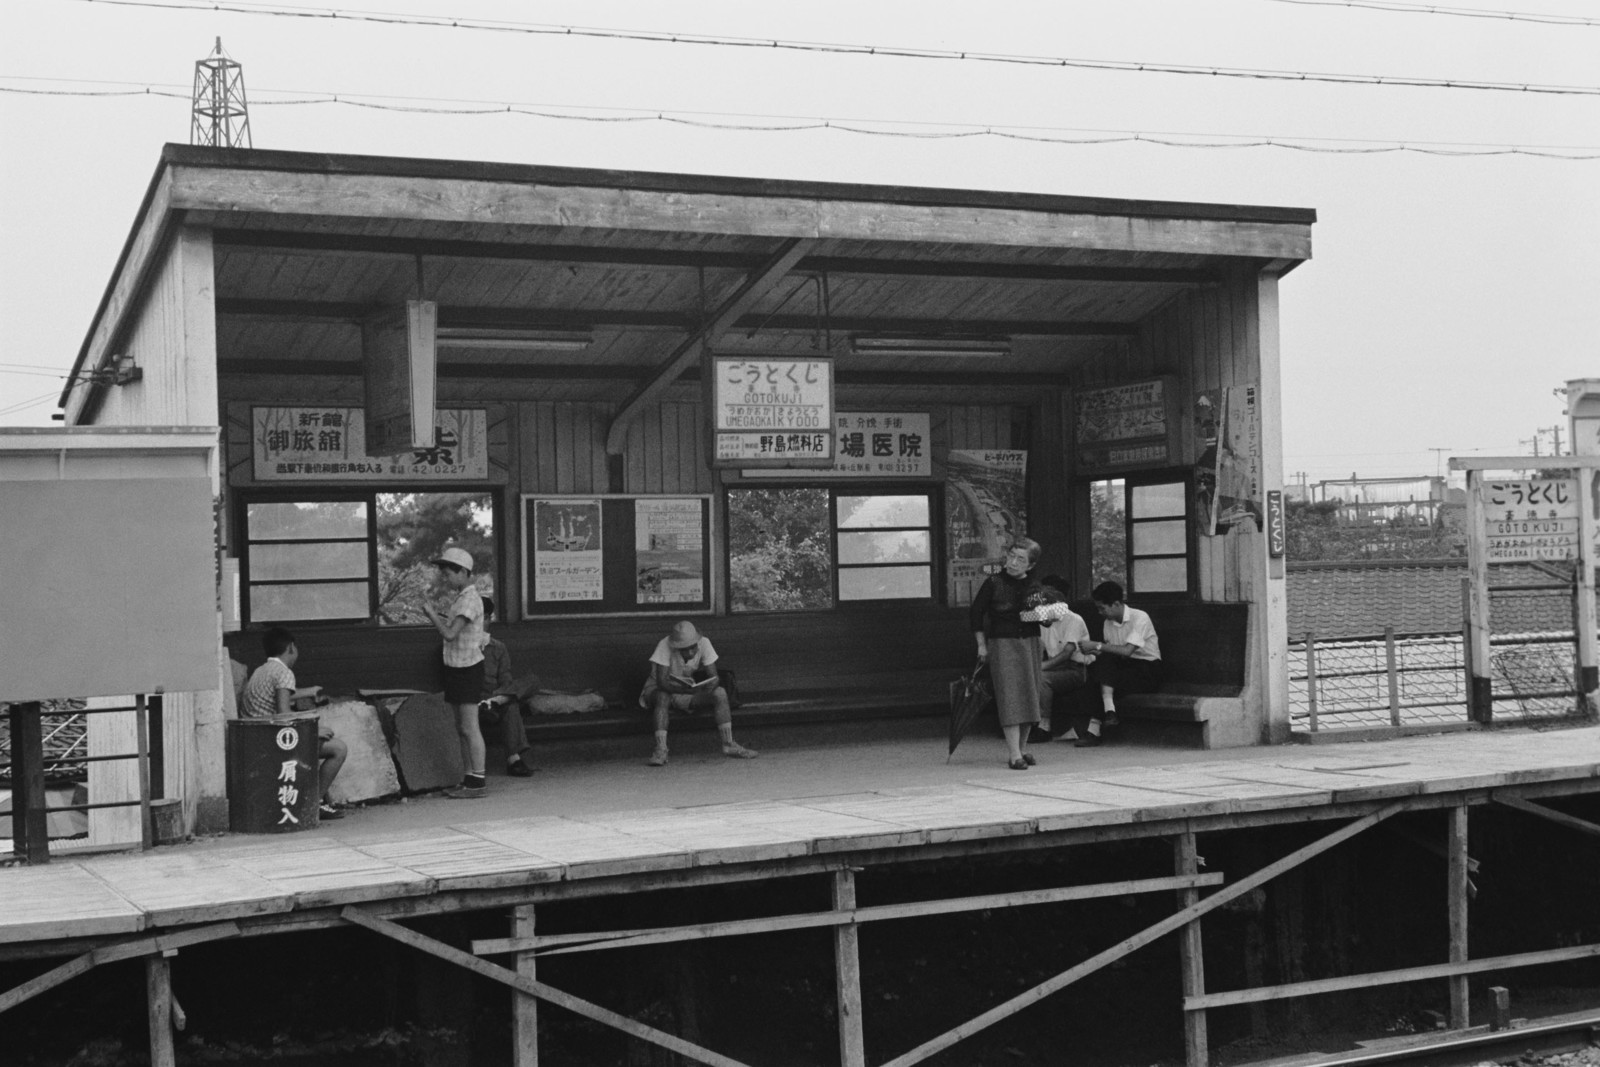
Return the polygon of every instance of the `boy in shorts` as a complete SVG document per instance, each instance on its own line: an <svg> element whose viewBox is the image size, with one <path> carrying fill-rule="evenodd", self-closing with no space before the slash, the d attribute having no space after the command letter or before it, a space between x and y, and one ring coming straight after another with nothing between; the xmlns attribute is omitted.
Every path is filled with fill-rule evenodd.
<svg viewBox="0 0 1600 1067"><path fill-rule="evenodd" d="M640 696L640 705L653 710L655 746L649 766L664 766L668 761L667 735L669 714L673 710L688 711L712 707L724 756L751 760L759 754L737 743L732 734L730 702L726 691L719 683L716 665L718 656L709 639L700 635L692 623L681 620L657 645L650 658L651 674Z"/></svg>

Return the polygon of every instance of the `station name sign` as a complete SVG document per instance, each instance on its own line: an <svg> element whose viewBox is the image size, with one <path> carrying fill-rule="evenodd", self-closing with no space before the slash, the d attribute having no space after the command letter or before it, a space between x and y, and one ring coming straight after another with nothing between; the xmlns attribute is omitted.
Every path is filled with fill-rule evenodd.
<svg viewBox="0 0 1600 1067"><path fill-rule="evenodd" d="M1579 495L1576 478L1529 480L1486 481L1480 486L1487 562L1564 561L1577 559L1579 543Z"/></svg>
<svg viewBox="0 0 1600 1067"><path fill-rule="evenodd" d="M829 358L784 358L718 355L710 357L707 378L712 423L711 462L715 468L825 468L833 466L835 458L833 361Z"/></svg>

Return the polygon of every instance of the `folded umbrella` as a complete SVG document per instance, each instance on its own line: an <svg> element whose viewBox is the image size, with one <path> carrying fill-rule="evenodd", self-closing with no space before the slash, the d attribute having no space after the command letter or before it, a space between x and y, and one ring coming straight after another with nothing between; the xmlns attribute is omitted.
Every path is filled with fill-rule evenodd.
<svg viewBox="0 0 1600 1067"><path fill-rule="evenodd" d="M980 660L970 674L965 675L950 683L950 715L947 763L974 720L993 700L993 692L987 664Z"/></svg>

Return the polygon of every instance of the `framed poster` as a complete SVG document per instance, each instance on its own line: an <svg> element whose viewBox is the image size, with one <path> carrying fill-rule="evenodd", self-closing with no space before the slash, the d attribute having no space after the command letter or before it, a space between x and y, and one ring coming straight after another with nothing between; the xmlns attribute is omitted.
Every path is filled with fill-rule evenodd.
<svg viewBox="0 0 1600 1067"><path fill-rule="evenodd" d="M572 496L529 494L522 495L523 617L586 616L707 613L712 609L713 586L711 565L712 497L708 495L585 494Z"/></svg>
<svg viewBox="0 0 1600 1067"><path fill-rule="evenodd" d="M536 498L531 502L530 547L535 601L597 601L602 599L604 564L602 551L603 541L600 501L592 498Z"/></svg>
<svg viewBox="0 0 1600 1067"><path fill-rule="evenodd" d="M835 462L833 360L825 357L788 358L759 356L715 355L707 359L707 409L712 412L709 454L712 468L828 468Z"/></svg>

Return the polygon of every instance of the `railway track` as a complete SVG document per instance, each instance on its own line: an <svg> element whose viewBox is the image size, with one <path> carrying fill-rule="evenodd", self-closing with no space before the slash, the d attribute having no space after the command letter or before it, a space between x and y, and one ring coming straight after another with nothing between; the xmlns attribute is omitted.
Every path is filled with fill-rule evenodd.
<svg viewBox="0 0 1600 1067"><path fill-rule="evenodd" d="M1481 1031L1377 1050L1370 1049L1348 1054L1334 1055L1316 1062L1338 1067L1375 1067L1379 1065L1402 1065L1406 1067L1471 1067L1488 1062L1509 1063L1527 1057L1554 1056L1600 1045L1600 1013L1565 1018L1559 1021L1496 1031Z"/></svg>

